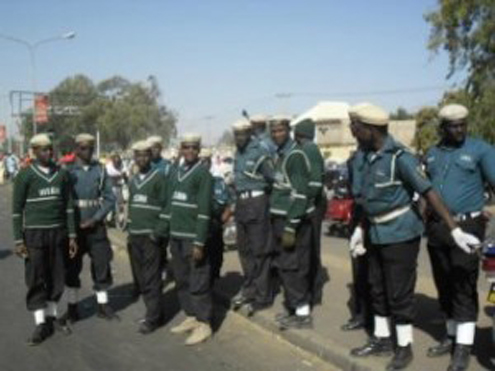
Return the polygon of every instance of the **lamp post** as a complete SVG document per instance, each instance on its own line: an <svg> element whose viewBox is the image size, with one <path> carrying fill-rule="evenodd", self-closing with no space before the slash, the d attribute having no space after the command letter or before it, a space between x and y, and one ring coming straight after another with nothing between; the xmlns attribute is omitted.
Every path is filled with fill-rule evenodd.
<svg viewBox="0 0 495 371"><path fill-rule="evenodd" d="M36 72L36 54L37 48L41 45L51 42L63 40L68 40L72 39L76 36L75 32L71 31L60 35L44 39L34 42L30 42L23 39L4 34L0 34L0 38L14 42L22 45L26 47L29 53L30 57L30 71L32 83L33 99L32 107L33 111L33 118L32 122L33 134L34 136L37 132L36 119L36 93L37 89Z"/></svg>

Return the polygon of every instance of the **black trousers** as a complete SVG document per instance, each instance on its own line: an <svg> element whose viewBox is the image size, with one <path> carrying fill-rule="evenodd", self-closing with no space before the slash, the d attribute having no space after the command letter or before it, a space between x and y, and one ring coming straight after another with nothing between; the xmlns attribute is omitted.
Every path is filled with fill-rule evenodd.
<svg viewBox="0 0 495 371"><path fill-rule="evenodd" d="M242 288L242 294L247 300L256 302L263 305L270 305L273 301L273 285L271 273L272 255L272 251L268 196L265 195L257 197L237 200L235 215L237 235L237 247L244 276L244 280Z"/></svg>
<svg viewBox="0 0 495 371"><path fill-rule="evenodd" d="M163 271L167 269L168 265L168 250L169 240L168 238L161 240L161 247L162 251L161 260L161 271Z"/></svg>
<svg viewBox="0 0 495 371"><path fill-rule="evenodd" d="M28 289L26 299L27 309L32 311L45 308L47 301L58 302L63 294L64 288L65 269L64 258L65 253L68 249L68 237L67 230L62 228L57 228L53 229L27 229L25 232L25 243L28 250L28 257L25 261L25 281Z"/></svg>
<svg viewBox="0 0 495 371"><path fill-rule="evenodd" d="M213 308L211 289L211 269L210 262L207 250L205 249L206 255L202 262L197 263L192 260L192 254L193 244L191 240L171 238L171 243L172 265L180 304L187 316L191 316L202 322L210 322L212 318Z"/></svg>
<svg viewBox="0 0 495 371"><path fill-rule="evenodd" d="M90 229L77 231L78 252L75 258L71 259L67 256L66 259L66 286L73 288L81 288L81 283L80 276L83 266L84 255L88 254L91 260L91 274L93 282L93 290L98 291L107 290L113 283L110 264L113 257L113 253L111 247L107 234L106 227L101 223Z"/></svg>
<svg viewBox="0 0 495 371"><path fill-rule="evenodd" d="M467 254L456 245L447 226L442 221L431 221L427 224L428 248L435 284L438 292L438 297L442 310L449 319L453 319L459 322L473 322L477 320L479 310L477 284L479 273L479 258L477 254ZM480 217L461 222L460 227L466 232L474 235L482 241L485 235L486 221Z"/></svg>
<svg viewBox="0 0 495 371"><path fill-rule="evenodd" d="M223 229L221 221L215 219L211 221L210 226L209 235L206 244L206 251L208 251L208 255L210 260L211 270L211 277L212 283L221 276L221 270L223 263L224 244L223 239Z"/></svg>
<svg viewBox="0 0 495 371"><path fill-rule="evenodd" d="M321 197L316 204L316 210L308 216L311 224L311 251L310 260L309 281L311 293L311 304L314 306L322 303L323 297L323 287L327 278L324 271L321 260L321 238L322 224L326 208L326 198Z"/></svg>
<svg viewBox="0 0 495 371"><path fill-rule="evenodd" d="M412 240L395 244L383 245L370 244L369 252L367 251L369 267L369 281L371 288L372 311L374 315L391 317L395 324L412 324L415 315L414 300L414 293L417 274L417 261L420 244L420 239L419 237Z"/></svg>
<svg viewBox="0 0 495 371"><path fill-rule="evenodd" d="M312 240L312 228L310 220L306 219L302 220L296 231L296 242L294 248L290 249L286 249L281 246L281 241L286 223L286 218L274 217L272 219L273 240L275 251L275 258L274 263L284 291L284 304L287 309L292 310L296 309L299 305L310 304L311 298L310 275L311 264Z"/></svg>
<svg viewBox="0 0 495 371"><path fill-rule="evenodd" d="M128 242L128 250L132 269L136 286L143 298L144 303L146 307L146 320L155 323L159 323L162 318L161 290L162 286L161 279L161 258L162 250L160 241L154 241L147 235L130 235Z"/></svg>
<svg viewBox="0 0 495 371"><path fill-rule="evenodd" d="M371 311L370 286L368 280L369 275L368 268L368 257L367 254L355 258L351 258L352 275L353 279L352 284L352 317L361 320L368 325L371 323Z"/></svg>

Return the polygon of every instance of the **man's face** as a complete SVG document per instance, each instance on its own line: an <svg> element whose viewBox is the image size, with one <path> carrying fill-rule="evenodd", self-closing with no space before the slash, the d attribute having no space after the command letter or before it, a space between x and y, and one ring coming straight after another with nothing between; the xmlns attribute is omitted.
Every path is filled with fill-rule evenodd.
<svg viewBox="0 0 495 371"><path fill-rule="evenodd" d="M82 143L77 144L76 149L76 153L77 157L86 162L88 162L92 159L94 151L94 143L84 142Z"/></svg>
<svg viewBox="0 0 495 371"><path fill-rule="evenodd" d="M271 137L274 143L279 147L283 145L289 139L290 133L289 126L285 124L281 123L277 123L279 124L274 124L272 125L270 130L271 134Z"/></svg>
<svg viewBox="0 0 495 371"><path fill-rule="evenodd" d="M151 159L151 151L149 150L145 150L143 151L135 151L134 154L135 162L141 172L142 171L146 170L150 167Z"/></svg>
<svg viewBox="0 0 495 371"><path fill-rule="evenodd" d="M53 156L53 148L50 144L50 146L41 146L33 148L33 151L37 160L42 164L47 166L50 162Z"/></svg>
<svg viewBox="0 0 495 371"><path fill-rule="evenodd" d="M373 147L374 137L372 127L369 125L364 124L360 122L354 122L353 126L351 126L354 135L360 145L367 149L372 149Z"/></svg>
<svg viewBox="0 0 495 371"><path fill-rule="evenodd" d="M201 157L201 161L205 167L209 170L211 169L212 163L211 157Z"/></svg>
<svg viewBox="0 0 495 371"><path fill-rule="evenodd" d="M250 132L249 130L245 130L243 131L238 131L234 132L234 138L236 146L239 149L243 149L247 144L250 138Z"/></svg>
<svg viewBox="0 0 495 371"><path fill-rule="evenodd" d="M181 146L181 150L182 158L183 156L185 162L189 164L194 163L198 160L200 151L200 145L196 143L183 143Z"/></svg>
<svg viewBox="0 0 495 371"><path fill-rule="evenodd" d="M463 120L462 121L450 122L443 122L441 125L442 133L445 140L451 143L459 144L463 142L466 138L467 134L467 122Z"/></svg>
<svg viewBox="0 0 495 371"><path fill-rule="evenodd" d="M251 124L252 128L255 133L261 133L265 131L266 129L266 122L260 121L253 121L255 122L251 122Z"/></svg>
<svg viewBox="0 0 495 371"><path fill-rule="evenodd" d="M162 147L160 144L154 144L151 148L152 159L158 159L161 157Z"/></svg>

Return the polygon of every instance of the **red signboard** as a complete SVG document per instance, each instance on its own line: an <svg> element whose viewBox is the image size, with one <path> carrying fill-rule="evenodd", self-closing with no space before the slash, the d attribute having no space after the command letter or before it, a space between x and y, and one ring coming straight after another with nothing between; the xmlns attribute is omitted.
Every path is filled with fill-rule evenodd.
<svg viewBox="0 0 495 371"><path fill-rule="evenodd" d="M35 119L36 123L40 124L44 124L48 122L48 111L49 103L48 96L46 95L39 95L35 97L35 104L36 114Z"/></svg>
<svg viewBox="0 0 495 371"><path fill-rule="evenodd" d="M0 143L5 143L7 137L7 133L6 126L4 125L0 125Z"/></svg>

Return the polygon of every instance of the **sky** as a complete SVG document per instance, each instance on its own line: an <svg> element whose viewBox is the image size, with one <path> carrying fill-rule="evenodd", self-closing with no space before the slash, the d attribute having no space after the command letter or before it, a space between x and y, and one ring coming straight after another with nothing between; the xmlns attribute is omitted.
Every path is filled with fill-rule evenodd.
<svg viewBox="0 0 495 371"><path fill-rule="evenodd" d="M0 34L13 36L32 42L74 31L78 34L73 40L61 40L41 45L36 53L36 78L38 91L49 91L66 77L82 72L96 82L118 74L133 81L145 81L149 75L157 76L163 95L163 102L178 114L178 132L200 132L207 142L212 142L238 118L242 109L247 109L249 113L288 114L302 113L323 100L351 102L371 101L393 111L400 105L410 110L437 103L444 90L456 84L456 80L447 80L448 60L445 54L434 55L426 49L430 29L423 16L437 6L437 0L201 0L29 0L5 1L0 2ZM8 93L14 90L31 90L29 55L24 46L0 38L0 122L11 123Z"/></svg>

